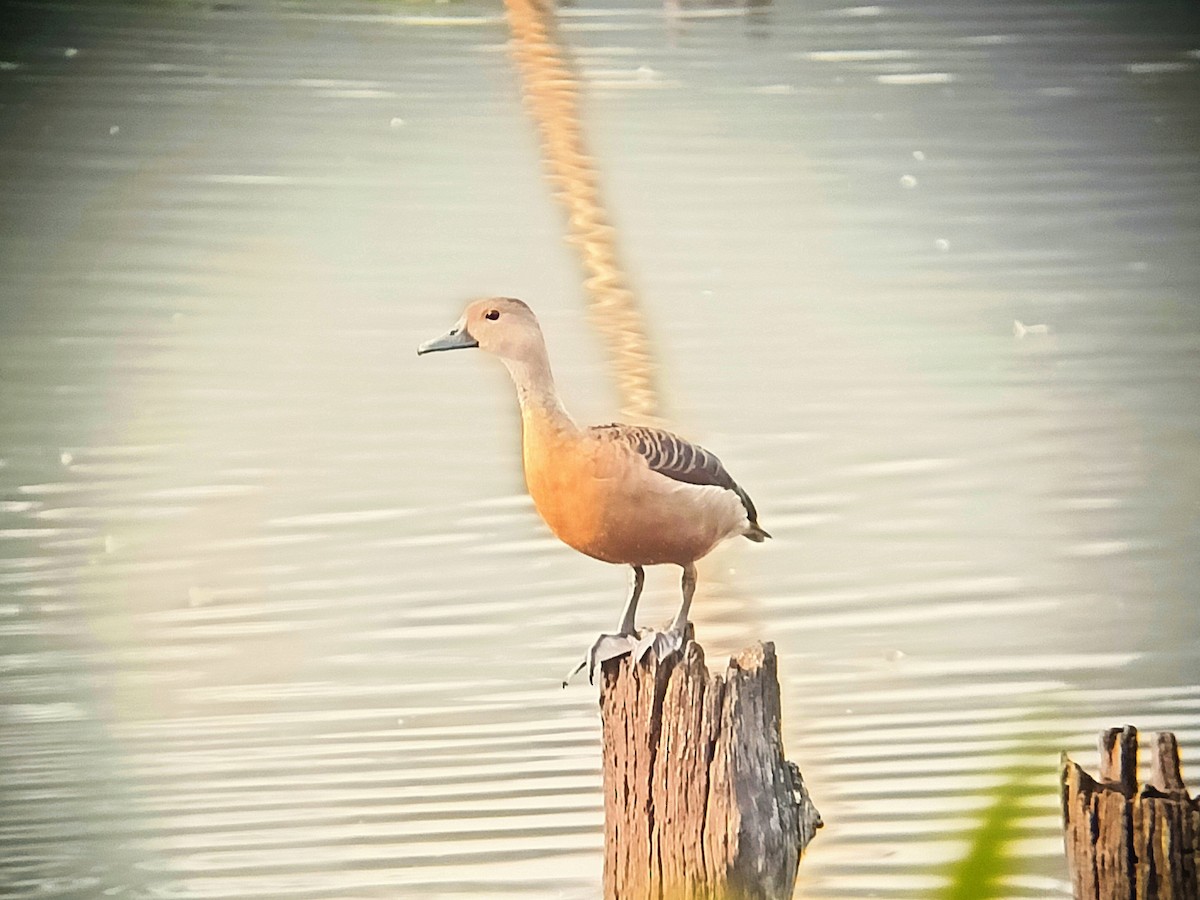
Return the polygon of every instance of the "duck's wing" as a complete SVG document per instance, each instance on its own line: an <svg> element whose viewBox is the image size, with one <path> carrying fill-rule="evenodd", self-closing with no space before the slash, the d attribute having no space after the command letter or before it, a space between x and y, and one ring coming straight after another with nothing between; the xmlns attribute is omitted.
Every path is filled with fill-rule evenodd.
<svg viewBox="0 0 1200 900"><path fill-rule="evenodd" d="M744 505L751 528L746 536L753 540L760 541L769 536L757 523L757 511L751 498L731 477L717 456L709 451L668 431L652 427L620 424L610 424L587 429L599 438L623 445L643 458L651 470L677 481L702 486L717 486L734 492Z"/></svg>

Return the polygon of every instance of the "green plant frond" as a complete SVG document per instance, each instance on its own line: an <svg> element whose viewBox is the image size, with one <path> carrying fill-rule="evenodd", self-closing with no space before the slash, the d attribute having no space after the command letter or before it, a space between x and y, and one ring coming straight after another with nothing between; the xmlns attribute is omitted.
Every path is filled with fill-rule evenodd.
<svg viewBox="0 0 1200 900"><path fill-rule="evenodd" d="M971 834L970 842L965 855L944 869L948 882L935 896L936 900L990 900L1001 895L1002 879L1013 873L1013 856L1010 852L1011 846L1024 835L1020 820L1027 814L1027 801L1044 790L1046 771L1026 765L1010 766L1004 780L989 791L989 803Z"/></svg>

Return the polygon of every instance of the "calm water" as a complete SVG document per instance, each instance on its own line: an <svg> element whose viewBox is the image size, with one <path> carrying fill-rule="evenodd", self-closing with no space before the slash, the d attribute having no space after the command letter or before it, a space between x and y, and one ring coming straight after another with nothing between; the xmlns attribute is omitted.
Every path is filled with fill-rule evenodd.
<svg viewBox="0 0 1200 900"><path fill-rule="evenodd" d="M567 403L582 421L609 420L617 403L522 104L499 5L362 3L9 4L0 43L0 895L14 898L593 897L600 887L601 811L595 691L557 683L595 633L616 623L627 575L558 546L522 495L514 399L500 366L475 354L415 358L415 344L446 329L472 294L521 295L541 313ZM1178 732L1194 790L1200 782L1200 22L1193 3L926 3L633 6L587 1L562 10L563 34L585 79L587 126L627 266L645 302L672 422L719 453L757 502L773 543L725 547L705 563L693 618L713 660L758 637L777 641L784 683L786 741L827 823L801 867L800 898L927 897L1014 759L1045 769L1007 893L1014 898L1067 897L1054 779L1059 749L1093 765L1096 732L1123 723ZM642 612L665 621L676 605L675 571L653 570Z"/></svg>

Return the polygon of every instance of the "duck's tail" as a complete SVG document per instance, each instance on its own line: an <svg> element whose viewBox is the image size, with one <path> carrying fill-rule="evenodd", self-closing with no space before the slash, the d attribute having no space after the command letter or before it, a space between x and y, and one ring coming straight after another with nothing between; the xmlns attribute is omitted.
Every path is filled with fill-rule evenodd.
<svg viewBox="0 0 1200 900"><path fill-rule="evenodd" d="M747 529L743 534L747 539L757 543L761 543L767 539L772 538L772 535L759 526L756 522L752 521Z"/></svg>

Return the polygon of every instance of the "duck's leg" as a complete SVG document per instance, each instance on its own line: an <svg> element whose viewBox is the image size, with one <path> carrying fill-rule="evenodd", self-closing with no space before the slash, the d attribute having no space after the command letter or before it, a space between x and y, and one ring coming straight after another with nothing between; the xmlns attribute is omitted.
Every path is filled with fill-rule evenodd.
<svg viewBox="0 0 1200 900"><path fill-rule="evenodd" d="M634 652L635 659L640 661L652 652L660 660L679 650L683 646L688 624L688 615L696 586L696 570L693 562L683 566L683 573L681 581L682 602L670 627L664 632L651 631L641 638Z"/></svg>
<svg viewBox="0 0 1200 900"><path fill-rule="evenodd" d="M588 650L583 660L571 671L563 682L564 689L573 677L585 668L588 672L589 683L593 683L595 667L608 660L631 652L638 645L638 636L635 629L635 620L637 607L644 584L645 574L642 566L634 564L631 591L615 634L601 634Z"/></svg>
<svg viewBox="0 0 1200 900"><path fill-rule="evenodd" d="M643 589L645 577L644 568L639 565L632 566L633 578L631 585L631 592L624 609L618 628L618 633L624 635L635 634L635 619L637 607Z"/></svg>
<svg viewBox="0 0 1200 900"><path fill-rule="evenodd" d="M681 642L688 623L688 615L696 587L697 575L694 563L684 565L681 582L682 602L670 629L671 632L678 634Z"/></svg>

